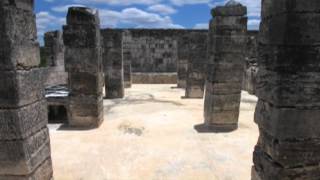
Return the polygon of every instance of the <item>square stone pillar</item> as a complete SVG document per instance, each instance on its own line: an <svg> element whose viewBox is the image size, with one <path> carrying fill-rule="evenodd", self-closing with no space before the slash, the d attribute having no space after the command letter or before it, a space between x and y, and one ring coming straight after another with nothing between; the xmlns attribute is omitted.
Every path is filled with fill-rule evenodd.
<svg viewBox="0 0 320 180"><path fill-rule="evenodd" d="M47 108L46 101L44 97L43 77L44 71L38 68L40 61L40 51L38 42L36 41L37 37L36 22L34 12L34 0L27 1L23 0L2 0L0 3L0 12L1 16L0 23L0 42L1 46L0 51L0 108L0 179L3 180L17 179L22 180L32 179L51 180L53 173L52 168L50 146L49 132L47 126Z"/></svg>
<svg viewBox="0 0 320 180"><path fill-rule="evenodd" d="M123 34L122 30L104 29L105 30L101 30L103 42L103 63L105 78L105 95L107 99L123 98L124 96L124 82L123 59Z"/></svg>
<svg viewBox="0 0 320 180"><path fill-rule="evenodd" d="M68 9L67 21L67 25L63 27L64 45L65 43L65 63L66 69L69 74L69 88L70 92L69 101L69 108L70 112L69 123L70 126L90 128L93 127L97 127L103 122L103 93L102 93L104 84L102 66L102 58L100 28L100 24L97 10L81 7L72 7Z"/></svg>
<svg viewBox="0 0 320 180"><path fill-rule="evenodd" d="M197 31L188 33L189 40L188 44L189 46L188 51L189 51L187 76L186 83L186 89L185 98L203 98L204 94L205 86L206 67L207 59L207 37L208 37L207 33L203 32L195 32Z"/></svg>
<svg viewBox="0 0 320 180"><path fill-rule="evenodd" d="M279 179L302 180L320 179L320 98L319 94L320 88L320 1L316 0L304 1L282 0L264 0L262 3L262 18L259 41L259 67L257 87L257 95L259 98L255 114L255 122L259 125L260 135L259 140L254 152L254 166L252 179L271 180Z"/></svg>
<svg viewBox="0 0 320 180"><path fill-rule="evenodd" d="M132 57L131 46L135 46L134 45L132 42L132 37L130 31L131 30L124 30L123 35L123 60L124 68L123 66L124 72L124 84L125 88L131 88L132 86L132 67L131 63L132 61Z"/></svg>
<svg viewBox="0 0 320 180"><path fill-rule="evenodd" d="M45 85L48 86L63 85L67 84L68 79L68 75L65 71L64 53L65 47L64 49L63 37L62 32L58 31L52 31L44 34L44 49L45 53L44 54L47 62L48 70L48 74L45 81Z"/></svg>
<svg viewBox="0 0 320 180"><path fill-rule="evenodd" d="M178 51L177 68L178 76L177 83L177 87L180 88L186 88L187 80L188 65L189 53L190 53L189 48L189 38L186 34L188 33L184 32L178 39Z"/></svg>
<svg viewBox="0 0 320 180"><path fill-rule="evenodd" d="M206 84L206 91L204 111L205 123L206 127L215 131L229 131L237 129L238 125L239 112L241 96L242 83L244 60L244 53L246 45L247 21L246 15L247 11L246 7L233 1L229 1L225 6L218 6L212 10L213 19L210 24L208 57L209 61Z"/></svg>

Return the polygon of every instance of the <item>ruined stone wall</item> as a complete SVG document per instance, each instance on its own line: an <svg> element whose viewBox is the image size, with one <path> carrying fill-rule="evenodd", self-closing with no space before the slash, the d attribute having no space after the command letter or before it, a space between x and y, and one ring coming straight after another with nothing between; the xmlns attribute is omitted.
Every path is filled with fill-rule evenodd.
<svg viewBox="0 0 320 180"><path fill-rule="evenodd" d="M47 70L47 74L45 82L46 87L47 86L51 86L67 84L68 76L69 75L65 72L64 55L64 46L62 32L58 31L51 31L53 32L49 32L45 33L44 38L44 55L46 60Z"/></svg>
<svg viewBox="0 0 320 180"><path fill-rule="evenodd" d="M132 42L132 38L131 34L129 30L124 30L123 33L123 53L123 57L124 75L124 84L125 88L130 88L132 85L132 77L131 75L132 71L132 67L131 63L132 59L132 54L130 50L132 45L134 45Z"/></svg>
<svg viewBox="0 0 320 180"><path fill-rule="evenodd" d="M102 91L104 83L103 78L102 53L101 46L100 23L97 11L88 8L76 7L69 8L67 19L67 25L63 27L64 45L65 43L65 65L66 69L69 74L69 88L70 92L69 101L69 111L70 109L69 125L77 127L83 127L90 128L99 126L102 122L104 118L103 115L103 93Z"/></svg>
<svg viewBox="0 0 320 180"><path fill-rule="evenodd" d="M242 89L249 92L251 94L255 94L256 84L256 80L258 69L258 31L248 31L247 36L247 42L245 59L244 72L243 80Z"/></svg>
<svg viewBox="0 0 320 180"><path fill-rule="evenodd" d="M123 31L119 30L107 29L102 29L101 33L103 52L102 58L103 62L103 67L105 79L105 96L110 99L117 98L124 98L124 86L123 51Z"/></svg>
<svg viewBox="0 0 320 180"><path fill-rule="evenodd" d="M33 12L34 8L34 0L2 0L0 3L0 12L1 16L0 23L0 42L1 46L0 51L0 108L0 180L35 179L48 180L52 179L53 174L51 158L49 132L47 125L48 122L46 100L44 99L43 74L43 70L39 68L40 60L39 44L36 41L37 37L36 22L35 16Z"/></svg>

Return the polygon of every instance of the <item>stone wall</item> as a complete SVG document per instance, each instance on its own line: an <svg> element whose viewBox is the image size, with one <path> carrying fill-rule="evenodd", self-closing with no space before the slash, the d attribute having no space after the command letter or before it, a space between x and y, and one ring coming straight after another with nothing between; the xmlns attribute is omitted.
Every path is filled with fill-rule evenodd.
<svg viewBox="0 0 320 180"><path fill-rule="evenodd" d="M44 57L46 60L47 70L47 74L45 82L46 87L47 86L53 86L58 85L67 84L68 76L69 75L65 72L64 55L64 48L62 32L58 31L51 31L53 32L49 32L45 33L44 38Z"/></svg>
<svg viewBox="0 0 320 180"><path fill-rule="evenodd" d="M131 75L132 71L132 67L131 63L132 59L132 53L130 50L131 46L135 45L133 44L132 43L132 38L131 34L129 30L124 30L123 33L123 53L123 60L124 78L124 84L125 88L130 88L132 85L132 77Z"/></svg>
<svg viewBox="0 0 320 180"><path fill-rule="evenodd" d="M47 127L48 122L46 100L44 99L43 74L43 70L39 69L40 59L39 45L36 41L37 37L36 23L35 14L33 13L34 7L34 0L27 1L19 0L2 0L0 3L0 12L1 16L0 23L0 42L1 46L0 51L0 131L0 180L33 179L38 180L48 180L52 179L53 173L51 159L49 131Z"/></svg>
<svg viewBox="0 0 320 180"><path fill-rule="evenodd" d="M70 126L90 128L93 127L98 127L102 122L104 118L103 109L103 93L102 91L104 83L103 78L102 53L100 29L100 22L97 11L88 8L78 7L69 8L67 19L67 25L63 27L64 45L65 43L65 65L66 69L69 74L69 88L70 92L69 101L69 108L70 112L69 123Z"/></svg>

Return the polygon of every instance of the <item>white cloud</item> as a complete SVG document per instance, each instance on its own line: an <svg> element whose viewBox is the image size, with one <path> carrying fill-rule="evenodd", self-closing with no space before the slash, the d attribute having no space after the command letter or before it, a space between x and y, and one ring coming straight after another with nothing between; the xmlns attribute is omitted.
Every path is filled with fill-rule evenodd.
<svg viewBox="0 0 320 180"><path fill-rule="evenodd" d="M50 9L55 12L59 12L64 13L68 11L69 7L84 7L84 5L78 4L72 4L68 5L60 6L56 6Z"/></svg>
<svg viewBox="0 0 320 180"><path fill-rule="evenodd" d="M148 8L148 10L154 12L166 15L167 14L173 14L177 12L177 10L170 6L162 4L155 4L157 5L153 5Z"/></svg>
<svg viewBox="0 0 320 180"><path fill-rule="evenodd" d="M103 9L99 11L102 26L107 27L117 27L117 25L122 24L132 25L138 28L184 28L183 26L176 24L173 23L172 19L168 16L162 16L158 14L152 13L147 12L136 8L126 8L119 12L118 11L106 10Z"/></svg>
<svg viewBox="0 0 320 180"><path fill-rule="evenodd" d="M185 5L190 4L188 5L193 4L208 4L213 0L170 0L172 4L179 6Z"/></svg>
<svg viewBox="0 0 320 180"><path fill-rule="evenodd" d="M53 15L48 12L44 11L42 11L36 14L37 29L39 38L42 37L45 32L52 30L61 29L58 27L61 27L64 23L65 25L65 18L57 17Z"/></svg>
<svg viewBox="0 0 320 180"><path fill-rule="evenodd" d="M72 0L76 3L90 4L95 3L102 4L119 5L124 5L141 4L147 5L156 4L158 3L162 0Z"/></svg>
<svg viewBox="0 0 320 180"><path fill-rule="evenodd" d="M209 29L209 24L207 23L199 23L195 25L193 29Z"/></svg>

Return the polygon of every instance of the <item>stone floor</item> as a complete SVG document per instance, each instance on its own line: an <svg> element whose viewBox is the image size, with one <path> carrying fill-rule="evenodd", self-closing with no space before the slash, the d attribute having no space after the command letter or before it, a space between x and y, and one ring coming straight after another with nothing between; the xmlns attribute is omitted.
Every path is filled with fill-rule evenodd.
<svg viewBox="0 0 320 180"><path fill-rule="evenodd" d="M51 141L55 180L133 180L150 179L159 180L198 180L202 179L241 180L249 180L252 163L252 152L258 137L258 131L256 126L253 122L254 109L257 99L243 91L239 130L231 133L198 133L193 126L203 123L203 100L199 99L192 100L179 98L185 94L182 89L172 89L173 85L134 85L132 89L127 89L125 100L105 100L105 121L99 129L89 130L77 130L65 128L50 124Z"/></svg>

